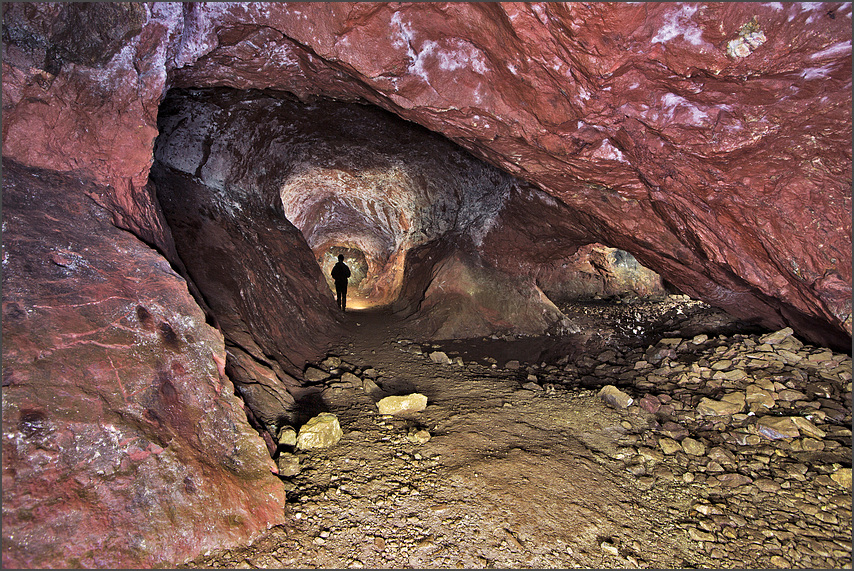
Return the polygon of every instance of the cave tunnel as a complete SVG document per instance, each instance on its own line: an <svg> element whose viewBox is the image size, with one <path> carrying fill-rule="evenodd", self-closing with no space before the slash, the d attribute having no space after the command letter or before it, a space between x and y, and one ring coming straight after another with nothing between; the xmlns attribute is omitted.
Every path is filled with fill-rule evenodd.
<svg viewBox="0 0 854 571"><path fill-rule="evenodd" d="M851 567L851 5L846 3L519 3L6 3L3 7L3 567L361 568L412 567ZM351 268L347 313L337 310L330 270L340 254Z"/></svg>

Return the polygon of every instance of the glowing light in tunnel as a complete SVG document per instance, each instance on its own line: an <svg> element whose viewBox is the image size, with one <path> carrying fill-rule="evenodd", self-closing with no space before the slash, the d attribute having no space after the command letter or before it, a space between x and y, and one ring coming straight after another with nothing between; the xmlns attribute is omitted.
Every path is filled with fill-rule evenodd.
<svg viewBox="0 0 854 571"><path fill-rule="evenodd" d="M373 304L366 300L358 299L347 299L347 309L358 310L362 310L367 309L373 307Z"/></svg>

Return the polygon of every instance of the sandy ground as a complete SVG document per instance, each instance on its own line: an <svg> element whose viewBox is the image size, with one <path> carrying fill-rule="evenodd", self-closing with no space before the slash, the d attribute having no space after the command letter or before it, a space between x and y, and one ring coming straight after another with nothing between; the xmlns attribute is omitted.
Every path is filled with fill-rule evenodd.
<svg viewBox="0 0 854 571"><path fill-rule="evenodd" d="M697 503L708 504L708 491L675 478L639 478L626 470L626 460L637 443L630 429L637 420L603 402L591 377L572 388L550 386L539 369L541 390L525 390L529 365L563 366L613 347L644 346L663 335L727 334L751 329L702 304L678 298L657 302L619 303L594 301L562 308L582 326L583 334L565 338L486 339L417 345L404 323L381 311L347 313L348 338L331 351L362 376L374 375L386 394L421 393L429 398L426 410L401 416L379 415L375 402L363 389L333 384L322 392L322 407L338 416L345 436L331 448L299 452L301 472L284 481L289 490L289 525L271 529L251 545L206 555L182 567L243 568L670 568L775 567L785 562L761 547L768 538L736 534L723 552L697 532ZM833 561L850 568L850 548L832 557L787 561L795 566ZM437 349L464 363L436 364L427 355ZM431 433L427 443L412 442L409 435L420 429ZM505 369L506 361L520 359L520 369ZM847 542L850 538L850 504L847 513Z"/></svg>

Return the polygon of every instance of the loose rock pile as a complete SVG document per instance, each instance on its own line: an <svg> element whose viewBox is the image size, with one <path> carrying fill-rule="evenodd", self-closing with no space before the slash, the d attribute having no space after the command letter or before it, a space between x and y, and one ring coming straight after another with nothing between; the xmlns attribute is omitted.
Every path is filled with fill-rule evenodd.
<svg viewBox="0 0 854 571"><path fill-rule="evenodd" d="M711 557L723 563L745 561L743 550L770 555L775 566L836 567L851 565L851 427L852 369L850 356L802 344L788 328L764 335L672 337L623 353L614 347L562 367L544 364L521 367L517 360L507 361L505 370L517 375L521 390L532 390L544 397L559 398L563 392L596 389L604 402L624 412L623 433L617 458L644 489L651 489L661 482L675 482L693 486L700 497L684 524L691 538L700 542Z"/></svg>
<svg viewBox="0 0 854 571"><path fill-rule="evenodd" d="M328 448L296 448L298 426L284 427L279 436L278 469L288 492L293 527L273 529L260 545L207 557L192 564L204 567L538 567L542 568L851 567L851 357L800 343L788 329L766 335L697 333L702 323L717 325L716 313L667 332L651 343L589 343L579 352L530 363L517 354L512 359L488 343L462 359L453 344L421 344L394 334L355 353L351 344L307 370L307 387L340 421L343 436ZM380 412L380 403L389 396L407 396L421 408L424 399L413 393L429 396L425 409Z"/></svg>

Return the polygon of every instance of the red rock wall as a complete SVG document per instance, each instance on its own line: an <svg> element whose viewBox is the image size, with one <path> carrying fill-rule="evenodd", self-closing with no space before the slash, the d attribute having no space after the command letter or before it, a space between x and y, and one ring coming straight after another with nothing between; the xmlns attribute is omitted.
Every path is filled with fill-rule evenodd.
<svg viewBox="0 0 854 571"><path fill-rule="evenodd" d="M29 169L3 159L3 439L2 514L4 568L109 567L166 567L211 547L245 542L269 525L284 521L285 492L262 440L247 424L244 410L224 369L226 353L222 335L208 324L182 280L162 257L130 234L113 226L110 213L99 205L103 188L49 171Z"/></svg>

